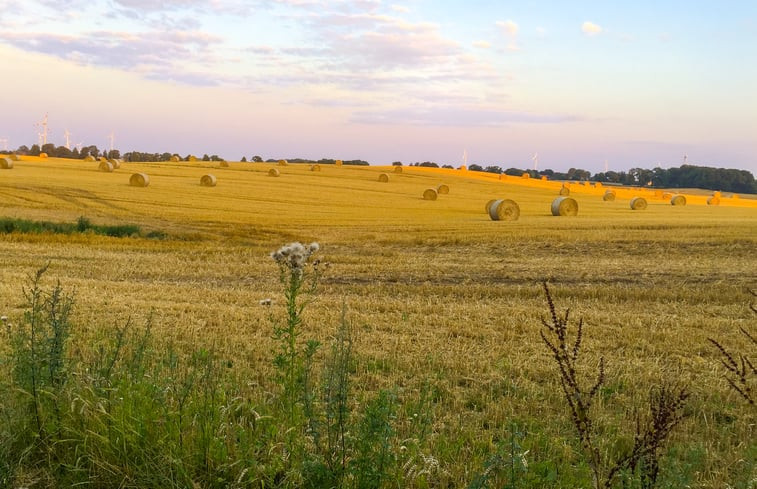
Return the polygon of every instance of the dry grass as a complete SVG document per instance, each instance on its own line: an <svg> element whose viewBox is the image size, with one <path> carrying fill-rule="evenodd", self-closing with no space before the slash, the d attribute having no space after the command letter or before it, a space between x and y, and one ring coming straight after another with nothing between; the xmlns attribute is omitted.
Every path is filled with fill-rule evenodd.
<svg viewBox="0 0 757 489"><path fill-rule="evenodd" d="M625 424L629 405L647 397L646 387L667 373L692 381L691 415L676 439L683 460L698 450L707 454L692 471L692 487L721 487L745 475L745 447L754 436L754 413L728 388L707 337L717 337L738 349L737 326L754 325L745 290L756 286L757 208L735 205L726 197L720 206L706 206L706 195L674 211L667 201L650 201L644 214L630 211L626 190L618 189L619 202L602 202L603 189L578 187L572 192L582 211L572 219L553 219L549 209L559 183L515 178L506 180L464 172L410 168L390 186L375 186L379 174L392 168L343 166L339 172L312 173L305 165L289 165L286 178L272 183L266 177L270 164L236 165L224 173L224 186L198 199L197 178L211 166L131 163L130 170L151 174L150 192L136 192L117 177L106 177L83 163L52 158L34 165L20 164L0 180L0 206L3 216L72 221L83 214L97 223L131 222L175 236L169 240L116 239L90 235L0 235L4 262L0 275L0 315L20 315L20 288L28 274L49 261L51 275L77 290L76 323L92 334L131 316L139 322L153 311L156 335L184 345L211 344L235 363L250 389L270 389L273 372L269 309L258 304L269 296L280 302L277 269L267 254L288 240L319 241L331 265L315 302L306 313L306 334L325 342L335 331L343 302L355 327L356 385L367 391L390 386L410 397L427 378L435 388L434 454L442 460L462 460L465 466L451 468L456 486L462 486L513 419L529 428L530 461L576 458L570 446L571 430L551 364L539 336L539 317L545 306L539 281L549 277L556 302L584 318L586 362L605 356L608 389L601 394L608 419ZM481 212L482 200L504 194L520 203L520 219L503 228ZM454 193L430 205L418 197L419 188L434 187L441 177L455 185ZM454 452L451 440L474 440Z"/></svg>

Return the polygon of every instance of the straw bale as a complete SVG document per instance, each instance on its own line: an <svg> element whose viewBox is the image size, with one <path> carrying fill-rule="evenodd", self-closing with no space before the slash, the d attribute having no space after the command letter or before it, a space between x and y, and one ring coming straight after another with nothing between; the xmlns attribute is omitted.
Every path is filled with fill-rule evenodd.
<svg viewBox="0 0 757 489"><path fill-rule="evenodd" d="M507 179L507 175L503 173L501 174L499 174L499 180L505 180Z"/></svg>
<svg viewBox="0 0 757 489"><path fill-rule="evenodd" d="M714 191L712 195L719 198L722 197L722 192L720 191Z"/></svg>
<svg viewBox="0 0 757 489"><path fill-rule="evenodd" d="M707 204L715 206L720 205L720 197L715 195L713 195L707 199Z"/></svg>
<svg viewBox="0 0 757 489"><path fill-rule="evenodd" d="M573 216L577 215L578 211L578 205L576 200L570 197L564 196L556 198L552 203L551 208L552 216Z"/></svg>
<svg viewBox="0 0 757 489"><path fill-rule="evenodd" d="M113 158L108 160L108 163L110 163L114 169L120 169L121 165L121 161L122 160Z"/></svg>
<svg viewBox="0 0 757 489"><path fill-rule="evenodd" d="M222 168L228 168L230 167L229 162L224 160L225 161L220 161L219 166Z"/></svg>
<svg viewBox="0 0 757 489"><path fill-rule="evenodd" d="M18 155L14 153L7 156L13 161L19 161L20 159Z"/></svg>
<svg viewBox="0 0 757 489"><path fill-rule="evenodd" d="M177 155L172 155L170 159L171 162L178 162L180 161L180 157Z"/></svg>
<svg viewBox="0 0 757 489"><path fill-rule="evenodd" d="M91 155L87 155L84 159L84 161L89 162L93 162L97 160Z"/></svg>
<svg viewBox="0 0 757 489"><path fill-rule="evenodd" d="M563 185L560 189L559 194L559 195L563 196L567 196L570 195L570 190L568 186Z"/></svg>
<svg viewBox="0 0 757 489"><path fill-rule="evenodd" d="M529 179L530 178L530 174L526 172L524 172L521 176L521 178L525 179Z"/></svg>
<svg viewBox="0 0 757 489"><path fill-rule="evenodd" d="M461 165L459 168L460 171L467 171L467 166L465 165Z"/></svg>
<svg viewBox="0 0 757 489"><path fill-rule="evenodd" d="M108 158L104 156L100 156L99 159L99 161L103 162L107 162L108 160Z"/></svg>
<svg viewBox="0 0 757 489"><path fill-rule="evenodd" d="M432 201L437 200L437 192L434 188L429 188L424 191L423 195L423 199L426 200L430 200Z"/></svg>
<svg viewBox="0 0 757 489"><path fill-rule="evenodd" d="M3 169L12 169L13 167L13 160L12 160L8 157L3 157L1 158L0 159L0 168Z"/></svg>
<svg viewBox="0 0 757 489"><path fill-rule="evenodd" d="M543 175L539 178L543 181L547 181L548 179L546 175Z"/></svg>
<svg viewBox="0 0 757 489"><path fill-rule="evenodd" d="M341 166L343 165L343 161L341 160L336 160L335 162L335 166Z"/></svg>
<svg viewBox="0 0 757 489"><path fill-rule="evenodd" d="M665 192L662 194L662 198L665 200L669 199L675 194L673 194L669 192Z"/></svg>
<svg viewBox="0 0 757 489"><path fill-rule="evenodd" d="M386 173L381 173L380 175L379 173L378 181L384 183L388 183L389 181L389 175Z"/></svg>
<svg viewBox="0 0 757 489"><path fill-rule="evenodd" d="M40 158L48 158L48 154L44 152L41 152L39 155Z"/></svg>
<svg viewBox="0 0 757 489"><path fill-rule="evenodd" d="M103 172L113 172L114 168L114 167L111 162L105 161L101 161L98 166L99 170Z"/></svg>
<svg viewBox="0 0 757 489"><path fill-rule="evenodd" d="M288 161L284 159L282 159L278 161L277 165L280 166L288 166Z"/></svg>
<svg viewBox="0 0 757 489"><path fill-rule="evenodd" d="M734 199L738 200L740 198L738 194L733 194L731 198Z"/></svg>
<svg viewBox="0 0 757 489"><path fill-rule="evenodd" d="M402 166L394 166L394 170L392 170L396 173L402 173L403 171L403 170Z"/></svg>
<svg viewBox="0 0 757 489"><path fill-rule="evenodd" d="M488 206L488 212L491 219L496 221L500 220L505 221L513 221L518 220L520 212L519 206L515 201L508 199L502 199L500 200L495 200L492 204Z"/></svg>
<svg viewBox="0 0 757 489"><path fill-rule="evenodd" d="M215 176L211 174L206 174L201 177L200 181L200 185L202 186L211 187L215 187L217 183L217 180Z"/></svg>
<svg viewBox="0 0 757 489"><path fill-rule="evenodd" d="M449 194L449 186L445 184L440 184L437 188L436 190L439 195L445 194Z"/></svg>
<svg viewBox="0 0 757 489"><path fill-rule="evenodd" d="M136 173L131 175L129 183L131 186L142 187L147 187L149 184L149 176L144 173Z"/></svg>
<svg viewBox="0 0 757 489"><path fill-rule="evenodd" d="M193 155L189 155L187 158L187 161L191 162L195 162L197 161L197 157Z"/></svg>
<svg viewBox="0 0 757 489"><path fill-rule="evenodd" d="M487 216L490 212L490 209L491 205L495 203L498 200L496 199L492 199L486 202L485 209Z"/></svg>
<svg viewBox="0 0 757 489"><path fill-rule="evenodd" d="M310 166L310 171L316 172L320 172L321 170L321 169L320 165L316 164Z"/></svg>
<svg viewBox="0 0 757 489"><path fill-rule="evenodd" d="M594 185L595 188L602 188L603 186L604 185L600 182L595 182Z"/></svg>
<svg viewBox="0 0 757 489"><path fill-rule="evenodd" d="M670 201L671 205L676 206L685 206L686 204L686 199L684 195L678 194L676 194L671 197Z"/></svg>
<svg viewBox="0 0 757 489"><path fill-rule="evenodd" d="M280 175L280 174L279 170L275 168L271 168L268 172L268 176L275 177L279 177Z"/></svg>
<svg viewBox="0 0 757 489"><path fill-rule="evenodd" d="M630 204L630 208L633 210L645 210L647 207L647 200L642 197L635 197L631 199Z"/></svg>
<svg viewBox="0 0 757 489"><path fill-rule="evenodd" d="M614 201L616 197L616 192L613 190L606 190L603 196L603 201Z"/></svg>

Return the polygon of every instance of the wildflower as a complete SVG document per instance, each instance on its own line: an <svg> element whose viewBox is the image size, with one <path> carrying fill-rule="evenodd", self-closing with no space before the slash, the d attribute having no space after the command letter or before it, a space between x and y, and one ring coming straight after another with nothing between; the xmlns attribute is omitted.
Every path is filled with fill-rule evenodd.
<svg viewBox="0 0 757 489"><path fill-rule="evenodd" d="M272 300L271 298L267 298L259 301L259 304L265 306L269 306L272 304Z"/></svg>
<svg viewBox="0 0 757 489"><path fill-rule="evenodd" d="M296 272L301 272L312 254L318 251L320 247L318 243L314 242L307 246L297 242L293 242L285 245L275 252L271 253L270 257L279 264L287 267Z"/></svg>

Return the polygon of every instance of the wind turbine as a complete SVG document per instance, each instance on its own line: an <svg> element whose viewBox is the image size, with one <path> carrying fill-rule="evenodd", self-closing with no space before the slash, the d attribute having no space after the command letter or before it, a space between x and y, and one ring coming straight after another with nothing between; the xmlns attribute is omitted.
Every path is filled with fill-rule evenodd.
<svg viewBox="0 0 757 489"><path fill-rule="evenodd" d="M683 164L685 165L687 161L688 156L686 155L688 154L684 154L683 157Z"/></svg>
<svg viewBox="0 0 757 489"><path fill-rule="evenodd" d="M463 160L463 164L467 169L467 149L464 149L462 158Z"/></svg>
<svg viewBox="0 0 757 489"><path fill-rule="evenodd" d="M532 168L536 171L538 168L538 153L534 153L531 159L534 163L534 168Z"/></svg>
<svg viewBox="0 0 757 489"><path fill-rule="evenodd" d="M38 140L41 146L47 145L48 125L48 114L45 114L43 120L34 125L39 129L41 126L42 131L38 133Z"/></svg>
<svg viewBox="0 0 757 489"><path fill-rule="evenodd" d="M64 133L65 141L65 147L69 150L71 150L70 139L70 132L66 129Z"/></svg>
<svg viewBox="0 0 757 489"><path fill-rule="evenodd" d="M3 150L6 151L7 151L8 147L8 139L6 138L2 138L1 140L0 138L0 143L4 144L3 145Z"/></svg>
<svg viewBox="0 0 757 489"><path fill-rule="evenodd" d="M604 170L606 174L608 171L608 161L606 158L604 164Z"/></svg>
<svg viewBox="0 0 757 489"><path fill-rule="evenodd" d="M114 149L114 132L111 132L109 136L110 146L110 151L111 153Z"/></svg>

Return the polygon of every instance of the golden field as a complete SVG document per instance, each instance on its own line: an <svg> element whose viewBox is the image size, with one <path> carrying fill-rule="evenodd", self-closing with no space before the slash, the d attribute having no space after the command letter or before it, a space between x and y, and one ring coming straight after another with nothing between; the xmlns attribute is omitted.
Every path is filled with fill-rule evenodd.
<svg viewBox="0 0 757 489"><path fill-rule="evenodd" d="M369 393L388 386L409 397L428 382L435 391L433 433L439 450L431 454L443 463L452 488L469 479L514 421L527 431L523 441L534 460L576 460L573 430L557 379L556 368L539 336L540 318L547 314L540 281L549 279L559 309L570 308L574 318L584 317L585 365L589 373L604 356L608 375L601 413L610 426L631 426L634 408L642 405L651 386L664 377L680 379L691 387L688 416L671 440L670 471L679 471L691 487L755 487L755 411L726 385L718 352L706 340L711 336L736 351L750 351L739 327L754 332L755 316L749 309L749 289L757 289L757 201L744 196L737 199L724 195L719 206L706 206L707 195L687 194L687 206L674 206L650 190L618 189L614 203L601 200L606 189L572 183L570 189L580 208L577 217L552 217L550 207L562 184L462 171L408 167L396 174L391 167L372 167L288 165L232 162L224 169L217 162L127 163L111 173L98 171L97 162L24 158L0 173L0 216L71 223L82 215L98 224L132 224L167 234L165 239L113 238L91 235L1 234L0 315L20 316L25 278L49 261L48 281L57 280L76 291L75 324L91 336L130 317L141 323L151 315L160 338L183 346L210 345L235 363L250 389L271 390L271 314L280 315L282 300L277 267L267 254L289 241L320 242L322 259L330 263L314 303L306 310L304 335L326 342L336 329L344 307L356 334L356 386ZM518 222L491 221L483 209L488 200L498 198L515 199L521 212ZM422 200L423 190L447 184L451 192L433 201ZM129 187L129 176L137 171L150 175L146 188ZM628 200L641 195L650 203L645 211L631 211ZM217 187L199 186L202 175L216 175ZM380 173L389 174L389 183L378 182ZM259 304L266 298L274 299L271 308ZM281 176L267 176L273 166Z"/></svg>

